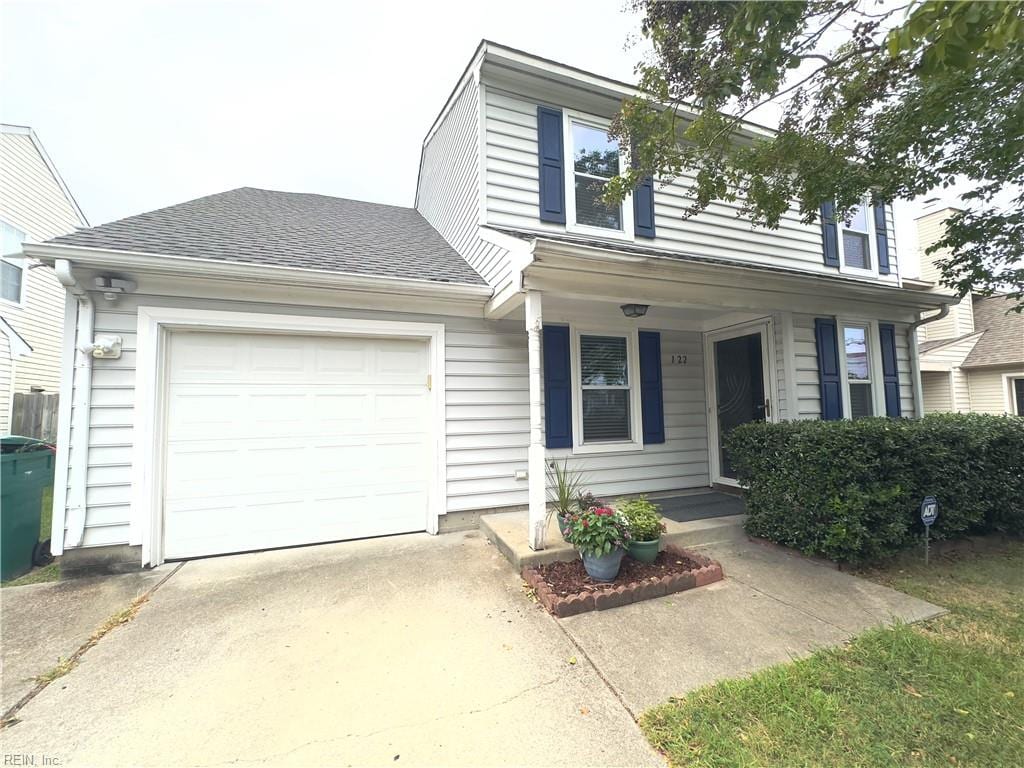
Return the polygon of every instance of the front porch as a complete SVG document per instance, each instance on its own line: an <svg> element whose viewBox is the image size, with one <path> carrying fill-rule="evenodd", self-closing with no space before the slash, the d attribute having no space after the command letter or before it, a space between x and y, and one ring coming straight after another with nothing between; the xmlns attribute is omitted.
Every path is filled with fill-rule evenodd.
<svg viewBox="0 0 1024 768"><path fill-rule="evenodd" d="M558 560L570 553L547 518L553 462L578 476L582 487L605 499L643 494L671 499L707 495L712 487L737 486L736 474L723 447L723 435L749 421L836 418L836 412L856 415L914 415L920 408L913 324L920 312L937 306L946 298L901 288L895 278L873 281L725 263L671 258L537 238L519 284L495 296L484 313L490 318L521 322L527 331L528 467L516 477L527 482L528 512L486 516L484 528L515 564ZM739 512L713 502L695 510L682 500L665 504L669 536L727 525ZM539 560L531 554L554 549ZM828 385L826 402L822 402L823 383Z"/></svg>
<svg viewBox="0 0 1024 768"><path fill-rule="evenodd" d="M692 548L743 539L744 502L740 496L707 488L647 495L649 499L660 506L667 531L661 537L662 547L673 545ZM480 528L488 539L511 563L518 573L524 568L560 561L570 561L580 557L575 549L563 540L553 514L549 518L544 550L531 549L529 539L528 512L524 510L480 516Z"/></svg>

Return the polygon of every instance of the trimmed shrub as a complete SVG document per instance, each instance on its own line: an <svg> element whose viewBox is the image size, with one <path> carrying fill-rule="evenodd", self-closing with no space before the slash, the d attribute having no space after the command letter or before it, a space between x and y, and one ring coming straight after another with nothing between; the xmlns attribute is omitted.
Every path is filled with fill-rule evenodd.
<svg viewBox="0 0 1024 768"><path fill-rule="evenodd" d="M744 424L726 435L725 444L745 493L748 511L747 532L804 552L842 562L859 562L875 559L908 546L924 533L918 509L923 497L934 494L940 504L939 517L931 532L937 538L950 538L973 533L1002 532L1024 535L1024 418L973 414L933 414L919 420L875 418L850 421L803 421Z"/></svg>

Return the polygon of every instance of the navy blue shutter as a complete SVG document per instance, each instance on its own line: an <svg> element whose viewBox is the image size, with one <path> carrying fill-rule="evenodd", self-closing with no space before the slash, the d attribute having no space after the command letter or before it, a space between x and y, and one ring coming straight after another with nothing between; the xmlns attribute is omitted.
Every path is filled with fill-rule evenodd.
<svg viewBox="0 0 1024 768"><path fill-rule="evenodd" d="M815 318L815 332L821 396L821 418L825 420L834 420L841 419L843 415L842 398L842 388L838 348L836 321L832 318Z"/></svg>
<svg viewBox="0 0 1024 768"><path fill-rule="evenodd" d="M874 205L874 215L878 260L879 272L882 276L890 274L886 212L886 207L884 202L879 202Z"/></svg>
<svg viewBox="0 0 1024 768"><path fill-rule="evenodd" d="M820 208L821 224L823 239L823 253L824 265L832 267L839 267L838 240L838 230L835 218L835 207L833 202L824 202Z"/></svg>
<svg viewBox="0 0 1024 768"><path fill-rule="evenodd" d="M887 416L897 418L901 416L899 381L895 337L895 327L891 324L879 324L880 343L886 412Z"/></svg>
<svg viewBox="0 0 1024 768"><path fill-rule="evenodd" d="M654 190L653 177L646 177L635 190L633 196L635 236L649 238L655 238Z"/></svg>
<svg viewBox="0 0 1024 768"><path fill-rule="evenodd" d="M639 331L639 356L642 409L643 444L665 443L665 438L661 354L660 333L649 331Z"/></svg>
<svg viewBox="0 0 1024 768"><path fill-rule="evenodd" d="M538 105L537 112L538 139L539 197L539 213L541 221L564 224L566 219L564 195L565 188L562 111Z"/></svg>
<svg viewBox="0 0 1024 768"><path fill-rule="evenodd" d="M571 391L570 342L568 326L543 326L543 353L546 448L567 448L572 446Z"/></svg>

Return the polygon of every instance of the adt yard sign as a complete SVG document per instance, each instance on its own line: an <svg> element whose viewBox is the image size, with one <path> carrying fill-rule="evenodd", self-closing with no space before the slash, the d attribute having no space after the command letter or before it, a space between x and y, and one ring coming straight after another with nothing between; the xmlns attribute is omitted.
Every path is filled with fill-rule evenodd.
<svg viewBox="0 0 1024 768"><path fill-rule="evenodd" d="M922 522L926 527L930 527L935 521L938 515L938 502L936 498L932 496L927 496L922 502L920 509L920 513Z"/></svg>
<svg viewBox="0 0 1024 768"><path fill-rule="evenodd" d="M922 502L920 508L920 515L926 531L925 536L925 559L927 565L929 560L929 540L930 528L937 518L938 514L938 502L936 498L932 496L928 496Z"/></svg>

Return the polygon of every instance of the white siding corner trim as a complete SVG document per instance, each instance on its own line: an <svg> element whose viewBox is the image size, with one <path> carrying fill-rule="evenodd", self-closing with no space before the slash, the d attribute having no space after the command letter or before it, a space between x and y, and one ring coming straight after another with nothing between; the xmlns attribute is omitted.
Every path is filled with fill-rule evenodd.
<svg viewBox="0 0 1024 768"><path fill-rule="evenodd" d="M312 335L351 335L369 337L425 338L429 344L432 406L434 410L434 471L431 481L426 529L432 534L438 531L438 515L445 513L446 466L445 393L445 330L443 324L304 316L194 309L183 307L155 307L139 306L138 311L135 435L133 464L136 474L132 497L129 539L132 545L142 545L142 565L156 565L163 561L162 523L163 473L165 425L164 396L166 369L167 333L175 329L208 330L234 330Z"/></svg>

